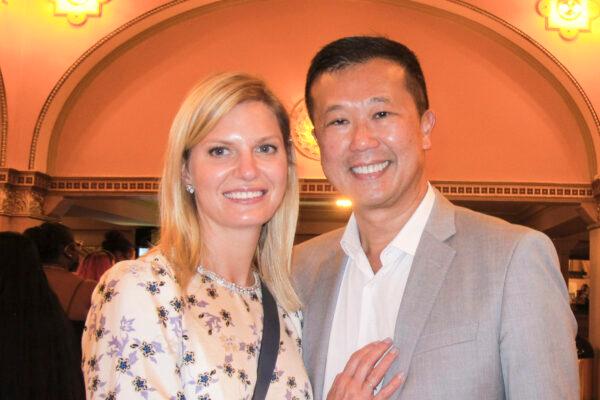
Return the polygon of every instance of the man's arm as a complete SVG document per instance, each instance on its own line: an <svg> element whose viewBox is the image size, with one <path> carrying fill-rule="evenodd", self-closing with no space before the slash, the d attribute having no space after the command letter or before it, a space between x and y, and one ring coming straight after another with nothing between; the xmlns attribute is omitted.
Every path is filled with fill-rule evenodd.
<svg viewBox="0 0 600 400"><path fill-rule="evenodd" d="M534 399L555 400L579 399L579 381L575 339L577 325L569 305L568 294L561 274L555 249L552 243L545 235L535 231L527 231L517 244L508 267L505 283L501 315L500 350L506 399Z"/></svg>

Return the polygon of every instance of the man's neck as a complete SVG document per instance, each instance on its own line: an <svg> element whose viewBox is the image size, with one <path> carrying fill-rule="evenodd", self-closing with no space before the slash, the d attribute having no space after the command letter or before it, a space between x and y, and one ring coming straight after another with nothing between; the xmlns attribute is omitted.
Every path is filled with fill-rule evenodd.
<svg viewBox="0 0 600 400"><path fill-rule="evenodd" d="M425 196L429 187L425 183L410 200L399 206L395 207L371 209L356 209L354 213L360 237L361 244L364 251L375 274L382 267L380 257L381 253L385 248L403 228L414 213Z"/></svg>

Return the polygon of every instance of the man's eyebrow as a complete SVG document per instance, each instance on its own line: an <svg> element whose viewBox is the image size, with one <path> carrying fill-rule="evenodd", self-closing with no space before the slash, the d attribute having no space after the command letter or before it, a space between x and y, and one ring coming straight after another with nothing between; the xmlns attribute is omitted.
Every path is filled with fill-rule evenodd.
<svg viewBox="0 0 600 400"><path fill-rule="evenodd" d="M392 101L387 97L380 96L376 96L371 98L366 101L367 104L380 103L384 103L388 104ZM333 104L325 109L324 113L326 114L330 112L339 110L344 108L344 105L340 104Z"/></svg>
<svg viewBox="0 0 600 400"><path fill-rule="evenodd" d="M330 112L339 110L343 108L344 107L340 104L335 104L330 106L325 109L324 114L326 114Z"/></svg>
<svg viewBox="0 0 600 400"><path fill-rule="evenodd" d="M370 98L368 101L369 104L376 103L389 103L392 101L388 98L386 97L372 97L374 98Z"/></svg>

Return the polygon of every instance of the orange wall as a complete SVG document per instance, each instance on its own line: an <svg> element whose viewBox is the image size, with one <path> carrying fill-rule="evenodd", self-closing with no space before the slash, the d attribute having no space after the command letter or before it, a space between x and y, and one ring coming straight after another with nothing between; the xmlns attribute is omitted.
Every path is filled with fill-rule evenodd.
<svg viewBox="0 0 600 400"><path fill-rule="evenodd" d="M429 156L428 171L432 179L508 181L588 182L591 178L579 126L552 78L542 75L538 64L488 32L447 18L442 14L405 7L408 2L290 1L247 2L206 13L200 13L151 34L114 58L80 89L68 111L64 124L55 131L55 152L51 155L48 172L55 175L158 175L169 123L180 101L194 81L216 71L240 69L264 76L289 107L302 97L304 75L311 56L324 43L342 35L368 33L385 34L409 44L419 54L429 81L433 109L438 113L438 124L434 133L434 147ZM26 169L32 132L43 102L62 74L89 47L108 32L163 1L130 2L116 1L105 4L102 18L93 18L80 28L71 27L64 19L51 16L51 4L44 0L15 1L0 5L0 63L8 96L9 121L8 166ZM600 22L596 34L581 35L575 42L564 42L556 33L543 30L543 22L531 4L518 0L502 1L485 0L472 2L515 24L557 55L584 87L596 108L600 110L600 86L591 75L591 66L600 64L600 54L591 50L600 46ZM300 159L301 177L321 177L319 163Z"/></svg>

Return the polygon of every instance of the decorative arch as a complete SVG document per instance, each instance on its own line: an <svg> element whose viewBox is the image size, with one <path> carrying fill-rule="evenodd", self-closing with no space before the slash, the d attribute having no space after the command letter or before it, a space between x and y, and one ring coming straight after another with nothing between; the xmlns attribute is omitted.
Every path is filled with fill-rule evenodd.
<svg viewBox="0 0 600 400"><path fill-rule="evenodd" d="M99 41L82 55L61 77L47 98L37 120L30 148L29 169L47 169L55 128L64 117L64 111L74 98L78 88L87 78L96 74L104 68L109 61L140 40L165 26L188 16L202 14L256 0L243 1L233 0L174 0L150 11L123 25ZM598 174L597 157L600 152L600 121L590 101L582 87L568 70L545 48L517 28L500 18L461 0L415 0L410 2L387 0L370 0L371 2L391 4L398 7L411 8L427 13L432 13L471 27L487 35L493 35L496 40L503 42L505 46L516 50L519 55L531 63L552 82L553 86L569 106L579 125L587 153L588 167L591 176Z"/></svg>
<svg viewBox="0 0 600 400"><path fill-rule="evenodd" d="M6 167L7 144L8 124L7 102L6 97L6 93L1 68L0 71L0 167Z"/></svg>

